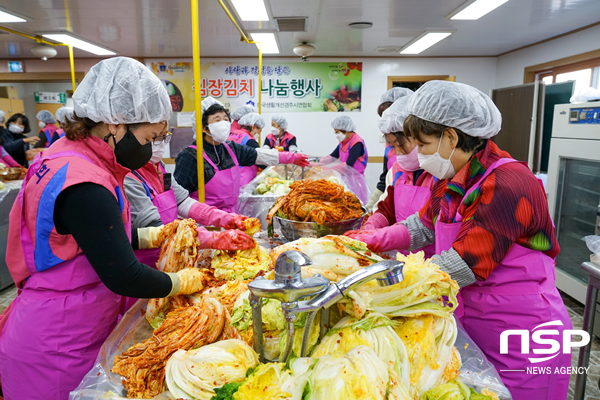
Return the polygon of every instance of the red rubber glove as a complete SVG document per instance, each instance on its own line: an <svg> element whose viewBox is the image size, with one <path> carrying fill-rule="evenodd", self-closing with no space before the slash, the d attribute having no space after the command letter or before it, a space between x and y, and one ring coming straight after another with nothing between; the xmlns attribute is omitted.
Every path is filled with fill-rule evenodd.
<svg viewBox="0 0 600 400"><path fill-rule="evenodd" d="M377 252L381 252L395 250L404 250L410 248L410 235L406 226L400 224L396 224L391 226L374 230L357 230L344 233L344 235L363 242L366 243L370 251Z"/></svg>
<svg viewBox="0 0 600 400"><path fill-rule="evenodd" d="M197 230L201 249L232 250L244 250L256 247L255 246L255 241L242 231L236 230L230 230L218 232L207 231L204 227L199 227Z"/></svg>
<svg viewBox="0 0 600 400"><path fill-rule="evenodd" d="M248 217L237 214L231 213L230 212L228 221L223 225L221 226L225 229L236 229L243 230L246 228L244 222Z"/></svg>
<svg viewBox="0 0 600 400"><path fill-rule="evenodd" d="M213 226L226 229L239 229L243 230L245 227L243 222L247 217L232 213L228 213L224 211L220 210L215 207L209 206L203 203L194 203L190 209L188 217L193 219L198 223L205 226Z"/></svg>
<svg viewBox="0 0 600 400"><path fill-rule="evenodd" d="M297 153L283 152L279 152L279 164L293 164L297 165L301 167L308 167L309 165L308 156L304 154Z"/></svg>

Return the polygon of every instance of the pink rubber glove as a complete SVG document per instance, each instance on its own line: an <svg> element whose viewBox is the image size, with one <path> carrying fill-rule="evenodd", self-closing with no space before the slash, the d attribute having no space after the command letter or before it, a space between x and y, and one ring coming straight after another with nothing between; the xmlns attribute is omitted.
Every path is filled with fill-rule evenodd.
<svg viewBox="0 0 600 400"><path fill-rule="evenodd" d="M309 166L308 157L307 155L298 153L280 152L279 155L279 164L293 164L297 165L301 167L305 167Z"/></svg>
<svg viewBox="0 0 600 400"><path fill-rule="evenodd" d="M380 229L372 230L358 230L346 232L344 235L363 242L366 243L369 249L374 252L381 252L395 250L404 250L410 247L410 235L407 228L404 225L396 224L391 226Z"/></svg>
<svg viewBox="0 0 600 400"><path fill-rule="evenodd" d="M207 204L196 202L198 203L193 204L188 214L188 217L193 219L201 225L218 227L226 229L245 229L243 222L247 217L232 213L228 213L224 211L220 210L215 207L206 205Z"/></svg>
<svg viewBox="0 0 600 400"><path fill-rule="evenodd" d="M386 218L383 214L379 213L376 212L370 216L365 224L363 225L362 230L371 230L383 228L389 226L389 224Z"/></svg>
<svg viewBox="0 0 600 400"><path fill-rule="evenodd" d="M202 227L198 227L197 231L201 249L232 250L246 250L255 247L255 241L243 232L238 230L231 230L216 232L209 231Z"/></svg>
<svg viewBox="0 0 600 400"><path fill-rule="evenodd" d="M2 158L2 162L9 167L22 168L20 164L15 161L9 154L7 154L1 157Z"/></svg>

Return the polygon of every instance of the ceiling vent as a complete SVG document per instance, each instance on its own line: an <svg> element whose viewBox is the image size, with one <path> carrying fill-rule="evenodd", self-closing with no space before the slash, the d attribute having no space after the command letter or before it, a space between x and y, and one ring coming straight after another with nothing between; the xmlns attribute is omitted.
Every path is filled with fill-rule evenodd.
<svg viewBox="0 0 600 400"><path fill-rule="evenodd" d="M277 32L306 32L307 20L308 17L279 17L275 19L277 26Z"/></svg>

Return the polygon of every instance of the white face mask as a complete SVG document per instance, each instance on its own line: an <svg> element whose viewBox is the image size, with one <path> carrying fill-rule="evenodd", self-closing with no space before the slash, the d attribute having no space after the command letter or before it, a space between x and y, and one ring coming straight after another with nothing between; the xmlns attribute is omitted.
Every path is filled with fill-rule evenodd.
<svg viewBox="0 0 600 400"><path fill-rule="evenodd" d="M450 160L455 150L453 149L449 159L445 159L439 154L439 150L443 136L442 134L436 153L429 155L418 154L418 158L421 168L428 172L432 175L439 179L448 179L454 177L456 173L452 164Z"/></svg>
<svg viewBox="0 0 600 400"><path fill-rule="evenodd" d="M166 143L164 141L158 145L156 145L152 144L152 156L150 161L153 163L157 163L161 161L165 151L166 147Z"/></svg>
<svg viewBox="0 0 600 400"><path fill-rule="evenodd" d="M343 133L336 133L335 136L337 138L339 142L344 142L342 141L346 140L346 135Z"/></svg>
<svg viewBox="0 0 600 400"><path fill-rule="evenodd" d="M272 127L271 130L271 134L273 134L275 136L279 136L280 134L280 132L278 128Z"/></svg>
<svg viewBox="0 0 600 400"><path fill-rule="evenodd" d="M41 129L43 129L46 125L46 123L45 123L41 121L40 120L39 124L38 124Z"/></svg>
<svg viewBox="0 0 600 400"><path fill-rule="evenodd" d="M210 132L210 136L212 137L215 142L222 143L226 141L230 133L230 127L231 125L229 121L223 120L218 122L209 124L208 127Z"/></svg>
<svg viewBox="0 0 600 400"><path fill-rule="evenodd" d="M14 124L10 124L8 130L12 133L19 134L23 132L24 128L24 127Z"/></svg>
<svg viewBox="0 0 600 400"><path fill-rule="evenodd" d="M419 169L419 161L418 146L415 146L413 150L409 154L403 155L396 155L396 161L400 167L406 171L415 171Z"/></svg>

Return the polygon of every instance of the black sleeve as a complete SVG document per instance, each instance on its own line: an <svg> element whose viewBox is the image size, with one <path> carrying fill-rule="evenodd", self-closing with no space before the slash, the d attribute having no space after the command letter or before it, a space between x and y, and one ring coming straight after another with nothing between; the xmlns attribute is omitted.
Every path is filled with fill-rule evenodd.
<svg viewBox="0 0 600 400"><path fill-rule="evenodd" d="M227 141L228 145L230 145L238 160L240 166L254 166L256 162L257 156L257 150L251 147L245 145L241 145L235 142Z"/></svg>
<svg viewBox="0 0 600 400"><path fill-rule="evenodd" d="M264 145L265 146L271 147L270 146L270 142L268 138L265 138Z"/></svg>
<svg viewBox="0 0 600 400"><path fill-rule="evenodd" d="M386 178L388 171L387 165L388 163L388 159L387 155L384 155L383 166L383 171L377 184L377 189L381 191L382 192L384 192L386 187Z"/></svg>
<svg viewBox="0 0 600 400"><path fill-rule="evenodd" d="M136 229L132 229L132 246L134 250L138 250L139 248L139 239L138 230ZM145 227L160 227L164 225L161 220L155 220L146 225Z"/></svg>
<svg viewBox="0 0 600 400"><path fill-rule="evenodd" d="M260 147L257 141L253 139L251 139L246 142L246 146L248 146L255 149Z"/></svg>
<svg viewBox="0 0 600 400"><path fill-rule="evenodd" d="M292 146L297 146L297 141L295 135L290 141L288 145L287 149L289 152L289 148Z"/></svg>
<svg viewBox="0 0 600 400"><path fill-rule="evenodd" d="M165 297L170 293L172 286L170 277L166 274L140 263L136 258L122 222L120 207L114 195L104 187L93 183L82 183L70 187L61 192L56 201L54 212L54 220L57 232L61 234L71 234L98 275L107 288L117 294L135 298L158 298Z"/></svg>
<svg viewBox="0 0 600 400"><path fill-rule="evenodd" d="M335 158L339 159L339 151L340 147L338 144L335 149L330 155L331 156Z"/></svg>
<svg viewBox="0 0 600 400"><path fill-rule="evenodd" d="M197 163L196 156L195 158L188 149L184 149L177 155L175 163L174 177L177 182L190 193L195 193L198 189L198 180Z"/></svg>
<svg viewBox="0 0 600 400"><path fill-rule="evenodd" d="M7 135L4 135L5 141L4 147L7 152L9 152L14 158L13 154L19 154L23 153L23 148L24 146L23 139L19 139L7 138L8 134L12 136L9 132Z"/></svg>
<svg viewBox="0 0 600 400"><path fill-rule="evenodd" d="M362 142L359 142L352 146L352 147L349 152L349 155L347 160L346 163L348 166L353 167L358 158L362 156L364 153L364 146Z"/></svg>
<svg viewBox="0 0 600 400"><path fill-rule="evenodd" d="M45 133L42 131L40 131L38 135L39 140L40 139L35 145L34 143L34 148L43 148L46 146L47 140Z"/></svg>

